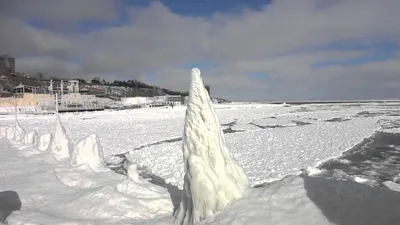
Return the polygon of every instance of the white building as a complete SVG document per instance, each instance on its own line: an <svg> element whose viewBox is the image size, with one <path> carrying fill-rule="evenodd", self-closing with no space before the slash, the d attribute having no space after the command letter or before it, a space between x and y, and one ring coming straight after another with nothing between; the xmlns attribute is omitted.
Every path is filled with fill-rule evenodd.
<svg viewBox="0 0 400 225"><path fill-rule="evenodd" d="M121 102L123 106L144 106L148 104L148 98L146 97L128 97L124 98L121 98Z"/></svg>
<svg viewBox="0 0 400 225"><path fill-rule="evenodd" d="M148 101L150 107L157 106L165 106L172 105L174 106L181 105L182 98L181 95L167 95L163 96L157 96L149 98Z"/></svg>

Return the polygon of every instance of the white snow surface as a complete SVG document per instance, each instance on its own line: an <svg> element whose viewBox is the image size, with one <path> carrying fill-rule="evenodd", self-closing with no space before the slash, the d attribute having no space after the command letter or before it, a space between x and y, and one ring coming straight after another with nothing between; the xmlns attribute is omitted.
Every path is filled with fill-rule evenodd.
<svg viewBox="0 0 400 225"><path fill-rule="evenodd" d="M298 176L290 175L281 180L273 182L263 187L249 189L244 197L233 203L220 213L201 222L200 225L230 225L253 224L284 225L326 225L345 224L354 225L397 224L400 217L397 209L400 205L398 201L400 195L390 191L383 191L378 188L374 189L365 185L356 183L352 181L341 181L318 178L302 178Z"/></svg>
<svg viewBox="0 0 400 225"><path fill-rule="evenodd" d="M95 173L87 164L72 168L69 161L58 161L46 150L54 127L54 116L23 115L19 114L18 118L20 126L28 133L35 130L39 135L38 149L34 146L24 146L13 141L15 130L15 116L0 116L0 138L0 191L11 190L17 192L22 202L21 211L14 211L7 219L10 224L173 224L171 199L166 189L150 184L136 175L137 182L111 171ZM225 104L215 105L215 110L223 129L229 127L228 123L235 122L231 125L231 129L246 131L235 133L229 133L224 136L233 156L244 169L249 178L250 186L281 179L288 174L298 174L302 168L314 167L323 161L336 157L375 132L383 129L377 122L382 119L394 121L399 120L399 116L378 115L373 117L355 117L362 111L377 112L398 111L399 103L387 103L367 104L306 105L286 107L279 105L257 104ZM71 143L75 144L84 137L94 133L98 135L106 158L111 155L131 151L128 157L131 162L140 166L146 166L153 174L182 189L184 174L184 166L182 158L182 141L176 138L182 137L186 106L170 108L155 108L121 111L113 111L61 114L60 118ZM205 220L201 224L313 224L299 217L315 217L316 224L327 224L324 216L304 195L300 181L285 179L276 183L250 191L241 199L225 208L222 212ZM282 128L261 128L248 123L252 122L261 126L291 124ZM291 126L294 119L312 124L302 126ZM351 120L341 122L325 122L334 118L347 118ZM295 193L290 201L284 200L286 193ZM269 205L272 199L282 204ZM384 131L399 132L396 127ZM302 204L293 204L293 201L306 201ZM268 117L275 117L279 122L269 119L263 120ZM280 214L284 219L277 223ZM268 187L275 187L269 191ZM258 213L265 213L264 217Z"/></svg>
<svg viewBox="0 0 400 225"><path fill-rule="evenodd" d="M0 191L11 190L17 193L21 202L21 210L13 212L7 219L9 224L43 224L48 225L59 224L143 224L144 219L149 225L156 222L161 218L165 218L159 224L172 223L172 206L169 193L166 189L154 185L145 181L141 183L129 181L126 177L111 171L96 173L90 170L86 164L78 167L71 167L69 161L57 161L51 153L41 151L32 147L27 146L19 151L15 151L16 145L1 137L0 142L1 147L0 154Z"/></svg>
<svg viewBox="0 0 400 225"><path fill-rule="evenodd" d="M249 186L248 179L243 169L232 157L225 141L220 125L210 98L205 88L201 78L199 69L195 68L192 71L192 76L187 109L186 112L183 139L183 156L185 176L184 179L184 188L179 209L176 215L176 224L185 225L194 225L221 210L228 204L241 197L248 186Z"/></svg>
<svg viewBox="0 0 400 225"><path fill-rule="evenodd" d="M237 130L246 130L242 132L224 134L224 136L233 156L244 168L251 185L254 185L279 179L288 174L298 174L302 168L315 167L321 162L338 156L381 128L376 122L382 119L397 120L399 116L353 117L361 111L384 112L399 109L400 103L365 104L303 105L287 107L281 105L255 104L215 104L215 110L223 129L228 128L224 124L236 122L231 128ZM74 144L86 136L96 133L99 137L105 158L113 154L118 154L130 151L128 157L132 162L149 168L154 174L163 178L168 182L182 189L183 185L184 168L182 158L182 141L168 142L162 141L176 139L182 137L186 106L178 106L173 108L151 108L121 111L112 111L81 113L70 113L59 115L70 142ZM21 126L27 131L35 131L39 134L48 133L53 133L54 116L50 115L41 116L27 115L20 114L18 118ZM248 123L268 117L276 117L278 121L291 121L295 119L299 121L310 122L310 125L262 129ZM9 126L13 129L15 122L14 116L0 116L0 122L5 126ZM324 122L333 118L352 118L343 122ZM10 137L15 132L10 130ZM394 129L384 131L394 132Z"/></svg>
<svg viewBox="0 0 400 225"><path fill-rule="evenodd" d="M289 176L280 181L276 181L266 187L249 189L244 198L240 199L218 215L207 219L200 224L218 225L227 224L231 225L252 224L290 225L298 224L305 225L324 225L331 224L321 211L307 196L307 191L304 187L303 179L296 176Z"/></svg>

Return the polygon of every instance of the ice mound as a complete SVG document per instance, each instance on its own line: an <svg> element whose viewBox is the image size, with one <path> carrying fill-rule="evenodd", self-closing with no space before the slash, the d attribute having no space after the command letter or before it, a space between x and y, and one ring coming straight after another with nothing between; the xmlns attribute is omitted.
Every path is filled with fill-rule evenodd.
<svg viewBox="0 0 400 225"><path fill-rule="evenodd" d="M52 134L50 133L45 133L47 134L43 134L39 136L38 141L38 146L39 150L44 151L45 151L49 148L52 137Z"/></svg>
<svg viewBox="0 0 400 225"><path fill-rule="evenodd" d="M140 179L138 171L138 165L136 164L129 164L127 167L127 175L128 179L134 182L139 182L140 180Z"/></svg>
<svg viewBox="0 0 400 225"><path fill-rule="evenodd" d="M87 164L93 171L102 171L107 166L104 160L103 155L102 148L100 144L100 140L96 134L92 134L79 141L76 145L73 150L71 154L71 166L78 166L83 164Z"/></svg>
<svg viewBox="0 0 400 225"><path fill-rule="evenodd" d="M242 167L233 159L227 146L217 117L211 100L205 88L201 78L199 69L195 68L191 71L192 77L188 103L185 120L183 139L183 154L185 171L184 184L184 189L179 209L175 215L175 223L182 225L190 225L195 224L223 209L226 205L242 196L249 185L248 179Z"/></svg>
<svg viewBox="0 0 400 225"><path fill-rule="evenodd" d="M6 136L7 128L8 127L0 127L0 135L2 136Z"/></svg>
<svg viewBox="0 0 400 225"><path fill-rule="evenodd" d="M13 127L8 127L6 130L6 135L7 139L11 140L12 139L14 138L15 130L15 128Z"/></svg>
<svg viewBox="0 0 400 225"><path fill-rule="evenodd" d="M16 116L15 120L16 118L15 125L15 130L14 137L15 141L22 142L24 142L25 132L25 130L21 127L17 118Z"/></svg>
<svg viewBox="0 0 400 225"><path fill-rule="evenodd" d="M383 185L389 189L393 191L395 191L400 192L400 184L396 183L392 181L386 181L382 183L384 184Z"/></svg>
<svg viewBox="0 0 400 225"><path fill-rule="evenodd" d="M49 148L54 157L59 161L69 158L70 156L71 147L70 142L67 136L64 128L61 122L61 121L60 117L58 113L56 113L56 124L53 136L52 137Z"/></svg>
<svg viewBox="0 0 400 225"><path fill-rule="evenodd" d="M24 137L24 144L29 145L37 145L38 143L38 136L37 132L33 131L29 131L31 132L27 132Z"/></svg>

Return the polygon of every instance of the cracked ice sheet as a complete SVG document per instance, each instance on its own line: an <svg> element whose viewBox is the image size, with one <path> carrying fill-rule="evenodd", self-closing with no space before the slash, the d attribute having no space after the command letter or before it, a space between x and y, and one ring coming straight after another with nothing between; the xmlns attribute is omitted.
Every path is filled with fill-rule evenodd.
<svg viewBox="0 0 400 225"><path fill-rule="evenodd" d="M288 174L298 174L300 170L311 166L315 166L319 163L331 158L338 157L342 153L360 142L365 138L370 136L379 127L374 118L358 118L353 120L337 123L328 123L324 122L313 124L307 126L289 127L280 129L254 130L240 133L226 134L225 137L233 155L238 162L243 166L249 178L250 184L254 185L274 180L280 179ZM136 163L147 166L153 173L164 178L167 181L182 188L184 175L181 148L182 142L175 142L146 148L140 151L134 151L129 154L128 159Z"/></svg>
<svg viewBox="0 0 400 225"><path fill-rule="evenodd" d="M69 160L61 162L56 161L51 154L29 147L21 148L22 144L16 144L0 136L0 143L2 147L0 151L0 192L8 190L17 193L21 202L21 210L13 212L7 219L10 224L57 224L124 224L128 223L144 224L142 220L148 220L149 224L153 224L161 218L165 218L163 222L171 221L171 216L173 208L168 190L148 183L135 183L127 181L125 177L110 171L99 173L94 173L85 165L73 169L70 165ZM147 195L141 190L153 190L153 195ZM124 188L128 183L129 190Z"/></svg>

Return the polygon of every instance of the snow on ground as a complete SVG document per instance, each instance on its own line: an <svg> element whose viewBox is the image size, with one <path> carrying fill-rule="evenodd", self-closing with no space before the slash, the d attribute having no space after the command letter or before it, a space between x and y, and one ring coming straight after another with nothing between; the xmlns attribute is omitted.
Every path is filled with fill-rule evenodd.
<svg viewBox="0 0 400 225"><path fill-rule="evenodd" d="M15 211L8 218L10 224L93 224L172 224L172 209L171 196L166 189L147 182L141 183L129 181L123 176L111 171L95 173L86 165L71 167L70 162L58 162L47 152L43 152L32 146L28 147L12 143L3 136L0 140L0 193L9 190L17 192L22 203L21 211ZM256 104L226 104L216 105L216 111L223 129L229 127L240 132L225 134L226 141L234 157L244 168L249 178L250 184L254 185L282 178L289 174L298 174L301 169L314 166L330 158L336 157L382 128L382 124L391 124L400 119L398 108L400 104L390 103L370 104L303 105L287 107L280 105ZM61 114L61 119L69 139L74 144L91 134L98 134L103 151L106 156L129 152L128 158L133 162L147 167L155 175L181 188L183 184L182 135L186 107L140 109L135 110ZM217 216L206 221L215 224L240 224L253 214L245 210L261 196L252 191L248 198L233 205L230 214L227 210L221 214L224 218ZM54 115L41 116L27 115L19 115L19 124L28 133L34 131L40 135L54 131ZM301 188L281 186L273 199L284 198L284 191L301 192ZM14 116L0 116L0 127L9 126L15 128ZM316 214L319 222L326 221L310 202L303 205L298 205ZM280 200L276 204L260 208L260 210L272 210L276 208ZM273 189L260 189L260 194L273 193ZM11 137L14 129L8 129L3 132ZM271 201L268 196L258 201ZM279 217L271 216L270 223L275 224L273 219ZM290 208L285 215L289 215L294 209ZM232 212L240 213L232 218ZM301 211L290 218L301 215ZM259 218L259 222L263 223L264 218ZM287 181L289 185L294 182L301 181ZM308 220L292 220L300 222Z"/></svg>
<svg viewBox="0 0 400 225"><path fill-rule="evenodd" d="M125 176L119 175L110 170L97 173L93 171L86 164L72 169L68 161L58 162L49 151L43 152L33 147L26 146L7 140L3 136L0 140L2 148L0 152L0 195L5 191L12 191L17 193L18 197L9 203L20 201L21 211L15 211L8 219L9 224L120 224L124 224L132 222L146 220L155 221L162 217L169 217L172 213L172 204L167 190L143 180L139 182L128 180ZM4 201L0 205L1 213L4 209Z"/></svg>
<svg viewBox="0 0 400 225"><path fill-rule="evenodd" d="M295 224L304 225L332 225L336 224L343 225L391 225L399 223L400 217L398 210L400 203L400 193L367 186L356 182L332 180L309 177L288 176L281 180L273 182L262 187L249 189L247 195L230 205L214 217L210 217L199 224L204 225L227 225L256 224L291 225Z"/></svg>
<svg viewBox="0 0 400 225"><path fill-rule="evenodd" d="M376 130L381 128L376 122L381 119L387 119L394 120L397 116L388 116L382 113L395 112L400 104L391 103L365 104L303 105L288 107L280 105L256 104L222 104L216 105L216 111L223 129L229 127L240 132L225 134L226 140L234 156L245 169L249 177L251 185L279 179L288 174L297 174L301 169L316 165L320 162L338 156L372 134ZM103 151L106 156L132 151L128 156L131 161L147 167L155 174L181 188L183 184L183 165L181 149L184 117L186 108L183 106L171 108L153 108L122 111L62 114L61 119L69 138L75 144L84 137L94 133L99 136ZM53 131L54 116L19 116L20 125L27 131L35 131L39 134ZM14 123L14 118L9 116L0 118L0 123L10 125ZM362 116L364 112L373 112L382 114L375 116ZM298 125L292 121L303 122ZM283 127L273 127L277 125L283 125ZM343 121L335 120L339 118Z"/></svg>

